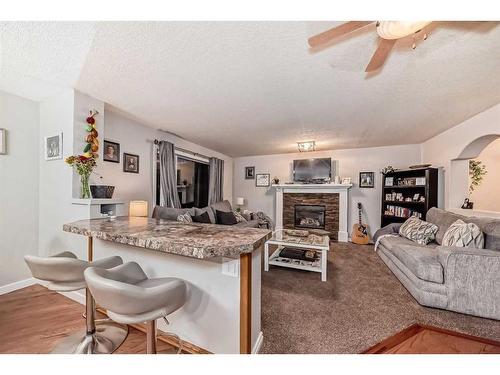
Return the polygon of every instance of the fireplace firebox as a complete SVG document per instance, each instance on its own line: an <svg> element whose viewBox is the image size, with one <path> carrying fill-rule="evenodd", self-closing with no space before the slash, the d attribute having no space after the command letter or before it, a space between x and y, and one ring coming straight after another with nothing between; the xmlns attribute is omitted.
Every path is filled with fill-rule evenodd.
<svg viewBox="0 0 500 375"><path fill-rule="evenodd" d="M294 217L295 215L294 226L297 228L306 228L321 229L325 229L325 215L326 207L323 205L294 205Z"/></svg>

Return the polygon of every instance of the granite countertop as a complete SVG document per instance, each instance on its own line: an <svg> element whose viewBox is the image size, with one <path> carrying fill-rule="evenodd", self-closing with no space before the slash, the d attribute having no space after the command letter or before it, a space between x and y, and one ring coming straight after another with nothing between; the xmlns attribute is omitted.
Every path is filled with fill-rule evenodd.
<svg viewBox="0 0 500 375"><path fill-rule="evenodd" d="M63 225L63 231L123 244L200 259L204 259L223 256L228 257L236 257L244 253L249 253L260 247L265 241L271 237L271 231L264 229L227 226L212 224L184 223L140 217L119 217L113 220L101 219L82 220Z"/></svg>

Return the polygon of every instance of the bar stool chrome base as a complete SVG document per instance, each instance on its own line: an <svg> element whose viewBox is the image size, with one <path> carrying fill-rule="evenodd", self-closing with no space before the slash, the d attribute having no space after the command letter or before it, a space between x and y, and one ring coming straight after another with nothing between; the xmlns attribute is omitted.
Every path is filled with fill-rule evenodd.
<svg viewBox="0 0 500 375"><path fill-rule="evenodd" d="M112 322L104 322L100 323L96 323L96 328L94 333L90 334L83 332L79 332L71 335L62 340L51 352L53 354L111 354L121 345L128 335L128 326Z"/></svg>

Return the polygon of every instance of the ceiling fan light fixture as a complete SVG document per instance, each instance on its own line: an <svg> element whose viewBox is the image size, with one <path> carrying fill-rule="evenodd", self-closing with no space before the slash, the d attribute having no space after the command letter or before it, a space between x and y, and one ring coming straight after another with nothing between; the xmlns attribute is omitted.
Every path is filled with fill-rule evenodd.
<svg viewBox="0 0 500 375"><path fill-rule="evenodd" d="M299 152L305 152L314 151L315 149L315 141L308 141L304 142L297 142L297 145Z"/></svg>
<svg viewBox="0 0 500 375"><path fill-rule="evenodd" d="M379 21L377 25L377 32L380 37L384 39L399 39L413 34L421 30L433 21Z"/></svg>

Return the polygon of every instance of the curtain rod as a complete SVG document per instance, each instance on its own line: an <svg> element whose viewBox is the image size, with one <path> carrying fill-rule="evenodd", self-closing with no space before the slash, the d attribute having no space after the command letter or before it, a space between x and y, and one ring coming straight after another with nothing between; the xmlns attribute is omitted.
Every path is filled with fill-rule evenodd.
<svg viewBox="0 0 500 375"><path fill-rule="evenodd" d="M210 157L202 154L198 153L185 149L175 146L175 150L191 154L191 155L200 157L208 159L210 159ZM153 141L155 145L159 145L160 141L156 139L153 140L155 141Z"/></svg>

